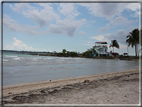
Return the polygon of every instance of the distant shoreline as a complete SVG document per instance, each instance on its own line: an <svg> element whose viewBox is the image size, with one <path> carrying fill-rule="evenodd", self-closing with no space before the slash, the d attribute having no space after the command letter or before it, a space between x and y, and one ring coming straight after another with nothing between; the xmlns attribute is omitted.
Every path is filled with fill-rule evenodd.
<svg viewBox="0 0 142 107"><path fill-rule="evenodd" d="M113 58L113 57L83 57L83 56L76 56L76 57L71 57L71 56L57 56L57 55L41 55L40 53L39 56L71 57L71 58L92 58L92 59L120 59L120 60L139 61L139 58ZM35 54L29 54L29 55L35 55ZM37 54L36 55L37 55Z"/></svg>
<svg viewBox="0 0 142 107"><path fill-rule="evenodd" d="M129 58L125 57L127 58L124 57L120 58L106 57L90 57L92 56L88 57L90 56L87 57L78 55L79 56L69 56L57 55L57 53L45 52L41 52L27 51L21 51L7 50L3 50L3 52L12 52L22 54L32 55L43 56L50 56L61 57L65 57L78 58L87 58L100 59L117 59L124 60L135 61L139 61L139 57L131 56Z"/></svg>

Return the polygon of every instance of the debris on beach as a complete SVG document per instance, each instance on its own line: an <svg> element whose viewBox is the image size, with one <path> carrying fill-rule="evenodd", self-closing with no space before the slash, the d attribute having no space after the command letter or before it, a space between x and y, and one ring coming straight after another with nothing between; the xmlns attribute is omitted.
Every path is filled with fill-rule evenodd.
<svg viewBox="0 0 142 107"><path fill-rule="evenodd" d="M88 80L84 80L84 83L91 82Z"/></svg>
<svg viewBox="0 0 142 107"><path fill-rule="evenodd" d="M5 104L102 104L100 103L107 104L116 104L114 103L121 104L138 104L139 102L139 73L137 70L135 74L135 72L128 75L124 73L121 75L114 75L111 77L106 78L108 79L101 77L103 78L94 79L94 80L90 78L84 78L75 82L70 82L69 79L67 83L65 80L64 84L59 84L59 82L56 82L58 83L52 85L52 87L45 87L45 83L44 86L37 89L29 90L31 91L25 92L21 91L24 88L20 86L16 89L16 91L18 90L21 92L17 93L16 94L15 89L16 88L9 90L9 88L4 92L3 102ZM50 84L53 82L48 82L46 83ZM101 96L106 96L105 98ZM32 87L29 84L30 88ZM24 87L25 89L28 87ZM41 84L38 85L41 86ZM131 97L128 96L131 95ZM63 82L62 80L61 83Z"/></svg>
<svg viewBox="0 0 142 107"><path fill-rule="evenodd" d="M42 93L47 93L43 90L39 91Z"/></svg>
<svg viewBox="0 0 142 107"><path fill-rule="evenodd" d="M12 92L7 93L10 94L12 94Z"/></svg>
<svg viewBox="0 0 142 107"><path fill-rule="evenodd" d="M108 102L109 102L109 100L105 100Z"/></svg>

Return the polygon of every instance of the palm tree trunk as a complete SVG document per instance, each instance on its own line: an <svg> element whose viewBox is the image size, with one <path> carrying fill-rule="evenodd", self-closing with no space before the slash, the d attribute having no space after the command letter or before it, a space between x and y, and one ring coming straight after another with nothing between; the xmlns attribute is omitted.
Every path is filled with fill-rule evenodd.
<svg viewBox="0 0 142 107"><path fill-rule="evenodd" d="M138 53L139 54L141 55L140 52L142 49L142 48L141 48Z"/></svg>
<svg viewBox="0 0 142 107"><path fill-rule="evenodd" d="M113 48L113 53L114 51L114 46Z"/></svg>
<svg viewBox="0 0 142 107"><path fill-rule="evenodd" d="M135 54L137 58L137 54L136 43L135 45Z"/></svg>
<svg viewBox="0 0 142 107"><path fill-rule="evenodd" d="M129 55L128 45L127 47L127 51L128 55Z"/></svg>

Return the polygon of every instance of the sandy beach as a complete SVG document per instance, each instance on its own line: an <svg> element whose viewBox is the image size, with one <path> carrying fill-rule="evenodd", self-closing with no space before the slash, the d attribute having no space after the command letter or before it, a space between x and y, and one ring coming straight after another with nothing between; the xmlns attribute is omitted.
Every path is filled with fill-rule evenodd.
<svg viewBox="0 0 142 107"><path fill-rule="evenodd" d="M34 83L24 84L6 87L3 87L3 104L139 104L139 75L139 71L140 70L137 69L133 70L123 71L104 74L94 75L76 78L60 80L48 81Z"/></svg>

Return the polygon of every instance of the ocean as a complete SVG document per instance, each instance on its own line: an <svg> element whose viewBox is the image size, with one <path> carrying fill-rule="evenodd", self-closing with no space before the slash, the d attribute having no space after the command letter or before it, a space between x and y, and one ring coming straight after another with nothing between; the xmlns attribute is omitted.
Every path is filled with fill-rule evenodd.
<svg viewBox="0 0 142 107"><path fill-rule="evenodd" d="M128 70L134 69L138 69L139 67L139 62L137 61L118 60L106 59L97 59L87 58L83 58L75 57L77 58L65 57L43 56L21 54L20 54L9 52L4 52L3 55L3 73L2 71L3 79L3 86L9 86L28 83L46 81L53 80L66 79L78 77L87 76L92 75L105 73L112 72Z"/></svg>

